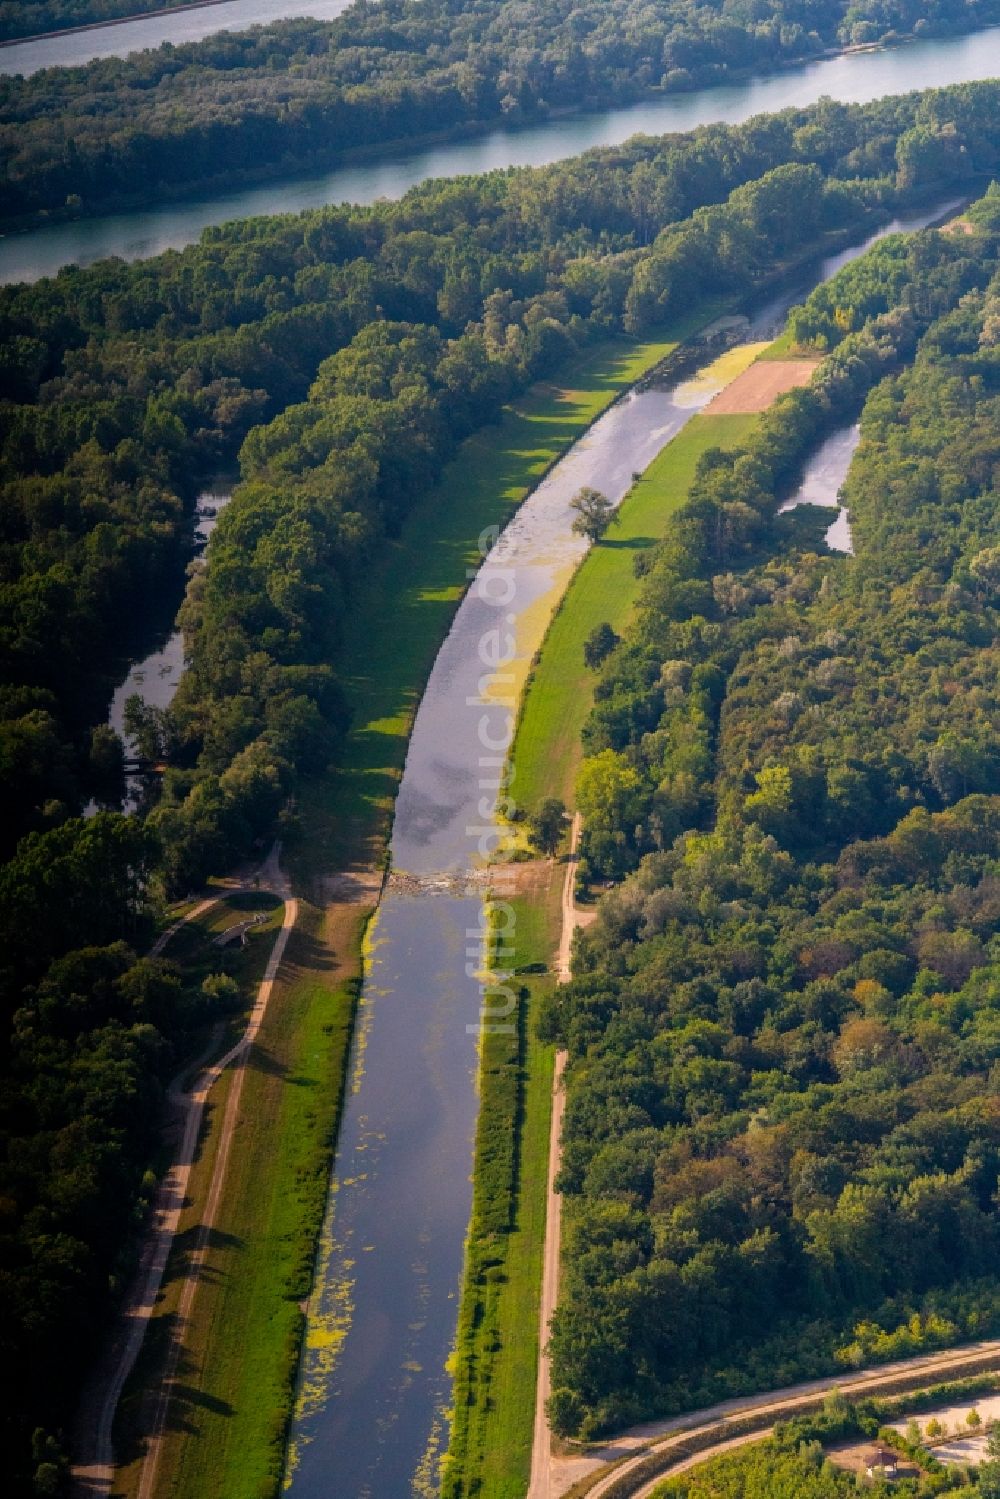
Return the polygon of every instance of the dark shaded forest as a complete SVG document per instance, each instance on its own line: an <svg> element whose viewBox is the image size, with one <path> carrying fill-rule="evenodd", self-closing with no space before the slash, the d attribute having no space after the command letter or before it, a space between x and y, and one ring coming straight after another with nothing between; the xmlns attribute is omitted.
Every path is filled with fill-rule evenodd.
<svg viewBox="0 0 1000 1499"><path fill-rule="evenodd" d="M649 329L702 298L739 297L778 265L873 224L900 203L995 170L1000 156L997 85L984 84L862 107L832 105L597 153L557 167L425 185L398 202L212 228L196 246L143 263L108 262L0 294L0 517L0 785L2 789L3 1145L0 1239L4 1360L24 1373L3 1412L11 1475L27 1493L60 1483L60 1442L82 1371L122 1284L144 1203L163 1086L214 997L183 992L170 968L142 959L161 904L295 829L285 810L300 777L324 773L348 724L337 670L340 627L373 560L466 434L493 420L504 401L596 339ZM139 629L143 600L172 577L179 591L198 479L240 452L244 478L193 575L183 615L190 666L170 712L145 714L144 743L167 763L161 791L136 819L116 814L122 746L102 723L123 651ZM972 246L956 272L979 285ZM109 809L84 819L89 798Z"/></svg>
<svg viewBox="0 0 1000 1499"><path fill-rule="evenodd" d="M72 27L83 26L172 7L178 0L4 0L0 5L0 40L7 41Z"/></svg>
<svg viewBox="0 0 1000 1499"><path fill-rule="evenodd" d="M588 878L625 875L579 943L572 984L554 994L541 1028L571 1051L562 1174L567 1231L562 1298L554 1326L554 1418L561 1430L590 1432L751 1389L960 1341L997 1326L998 1026L997 939L1000 843L997 676L1000 363L1000 191L995 186L954 231L889 238L816 291L789 320L796 339L831 351L808 387L781 398L742 451L710 453L647 578L638 623L603 667L580 782ZM846 561L808 539L808 517L775 515L819 438L854 421L863 404L862 439L846 488L857 555Z"/></svg>
<svg viewBox="0 0 1000 1499"><path fill-rule="evenodd" d="M712 84L852 43L973 29L1000 19L1000 0L835 0L502 0L385 0L356 5L333 23L299 20L70 69L49 69L25 80L0 78L0 218L57 210L96 212L123 202L155 202L177 192L327 165L351 149L542 118L551 112L639 99L653 89L673 91Z"/></svg>

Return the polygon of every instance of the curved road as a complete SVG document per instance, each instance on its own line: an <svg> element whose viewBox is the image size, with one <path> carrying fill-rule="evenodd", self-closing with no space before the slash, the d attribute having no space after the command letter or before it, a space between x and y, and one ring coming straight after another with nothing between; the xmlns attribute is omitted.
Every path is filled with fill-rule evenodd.
<svg viewBox="0 0 1000 1499"><path fill-rule="evenodd" d="M258 873L259 883L234 888L274 893L285 900L282 925L278 933L243 1034L224 1056L200 1074L190 1094L182 1091L176 1083L170 1088L169 1103L183 1115L184 1127L179 1153L157 1190L150 1228L137 1275L120 1316L127 1332L103 1392L96 1391L96 1420L84 1436L92 1445L73 1468L74 1490L82 1496L110 1495L114 1471L112 1428L119 1400L136 1361L157 1302L172 1243L178 1229L197 1149L204 1110L210 1091L227 1067L238 1064L227 1103L207 1200L178 1304L177 1325L158 1397L138 1489L141 1499L148 1499L154 1490L165 1422L185 1325L193 1304L199 1270L221 1197L242 1090L245 1060L261 1027L298 909L279 865L280 845L276 845ZM177 930L221 899L222 895L203 900L159 937L150 954L157 957Z"/></svg>
<svg viewBox="0 0 1000 1499"><path fill-rule="evenodd" d="M946 1377L956 1378L974 1371L972 1366L1000 1365L1000 1340L986 1340L963 1347L910 1358L852 1373L842 1373L750 1397L738 1397L709 1408L634 1429L613 1442L598 1455L596 1462L620 1461L618 1466L595 1482L587 1492L587 1499L600 1499L622 1480L635 1473L636 1487L626 1490L634 1499L648 1499L665 1480L737 1447L755 1442L769 1435L775 1422L807 1411L835 1390L847 1396L870 1396L890 1392L903 1381L913 1380L911 1388ZM653 1454L667 1454L673 1446L683 1450L691 1441L717 1431L719 1438L692 1455L686 1455L652 1479L637 1472ZM759 1418L762 1424L755 1430L732 1435L725 1429L745 1420ZM626 1462L619 1460L632 1451Z"/></svg>
<svg viewBox="0 0 1000 1499"><path fill-rule="evenodd" d="M736 1397L705 1409L634 1428L594 1451L555 1456L544 1406L550 1392L550 1363L546 1348L550 1324L557 1300L560 1245L560 1198L553 1185L558 1172L564 1099L563 1078L567 1055L563 1050L556 1055L548 1167L547 1212L540 1313L539 1357L531 1473L527 1499L557 1499L575 1484L593 1474L595 1480L587 1493L588 1499L600 1499L631 1474L635 1476L634 1499L649 1499L665 1478L679 1474L736 1447L765 1439L777 1420L808 1409L835 1388L846 1394L875 1394L902 1379L919 1376L928 1380L959 1375L967 1366L989 1360L1000 1366L1000 1340L986 1341L854 1372L839 1374L748 1397ZM571 978L571 946L576 929L592 920L595 913L580 911L575 904L574 888L581 819L578 812L573 818L570 853L563 885L561 932L556 964L559 983ZM678 1461L652 1479L640 1471L651 1455L662 1452L665 1457L673 1447L681 1448ZM732 1425L750 1420L763 1422L754 1430L731 1435ZM695 1454L683 1453L689 1442L702 1436L706 1445ZM602 1477L600 1469L613 1465Z"/></svg>

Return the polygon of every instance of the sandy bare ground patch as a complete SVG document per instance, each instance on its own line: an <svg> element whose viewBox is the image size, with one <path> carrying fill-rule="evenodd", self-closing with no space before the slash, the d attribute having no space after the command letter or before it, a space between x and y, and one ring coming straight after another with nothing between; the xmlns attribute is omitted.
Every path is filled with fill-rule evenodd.
<svg viewBox="0 0 1000 1499"><path fill-rule="evenodd" d="M884 1447L876 1439L869 1439L838 1443L825 1449L825 1455L835 1466L857 1475L865 1475L867 1466L875 1449ZM911 1461L899 1454L897 1472L899 1479L920 1477L921 1470Z"/></svg>
<svg viewBox="0 0 1000 1499"><path fill-rule="evenodd" d="M820 360L803 358L791 360L759 360L741 374L713 399L705 409L707 414L743 414L760 412L769 408L778 396L794 388L807 384Z"/></svg>

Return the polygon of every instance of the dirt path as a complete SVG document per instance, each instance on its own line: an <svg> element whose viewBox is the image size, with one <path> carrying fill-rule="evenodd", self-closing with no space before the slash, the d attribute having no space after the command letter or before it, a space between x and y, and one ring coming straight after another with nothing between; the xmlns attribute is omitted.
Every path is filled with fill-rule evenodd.
<svg viewBox="0 0 1000 1499"><path fill-rule="evenodd" d="M567 1052L559 1051L555 1060L549 1148L545 1237L540 1312L539 1352L531 1474L528 1499L549 1499L552 1489L551 1438L545 1408L550 1391L550 1362L546 1349L550 1323L557 1302L560 1251L561 1199L554 1186L560 1163L560 1146L565 1098L563 1083ZM571 951L575 929L593 920L594 912L580 912L576 906L574 892L581 819L577 812L572 821L570 852L563 885L561 908L562 918L556 966L559 983L566 983L571 976Z"/></svg>
<svg viewBox="0 0 1000 1499"><path fill-rule="evenodd" d="M187 1197L206 1102L211 1089L228 1066L238 1063L226 1108L205 1211L181 1293L173 1340L156 1406L138 1493L148 1499L154 1489L162 1435L185 1327L194 1298L200 1266L219 1203L242 1090L244 1062L259 1031L298 910L279 865L280 848L277 844L259 871L257 883L244 888L281 895L285 902L283 919L244 1032L228 1053L199 1075L190 1094L172 1086L168 1103L183 1117L183 1134L178 1154L157 1190L150 1227L138 1272L121 1315L125 1333L106 1385L95 1392L94 1417L82 1437L90 1444L73 1470L74 1490L80 1496L110 1495L114 1471L112 1428L119 1400L139 1353L156 1304L169 1255ZM224 897L203 900L159 937L150 954L158 955L175 932Z"/></svg>

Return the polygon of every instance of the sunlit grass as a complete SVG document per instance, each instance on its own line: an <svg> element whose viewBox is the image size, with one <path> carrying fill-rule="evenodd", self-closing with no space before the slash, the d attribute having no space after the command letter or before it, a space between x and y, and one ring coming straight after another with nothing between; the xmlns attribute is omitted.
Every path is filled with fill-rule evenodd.
<svg viewBox="0 0 1000 1499"><path fill-rule="evenodd" d="M569 806L581 753L580 734L592 704L595 675L584 666L583 643L598 624L607 621L620 635L631 618L642 585L633 572L633 558L663 537L668 521L687 497L700 456L712 446L736 448L759 419L754 415L697 415L671 440L636 483L618 511L619 519L609 537L611 543L594 546L582 561L551 624L525 694L513 752L515 794L520 805L530 809L547 796L560 796Z"/></svg>

